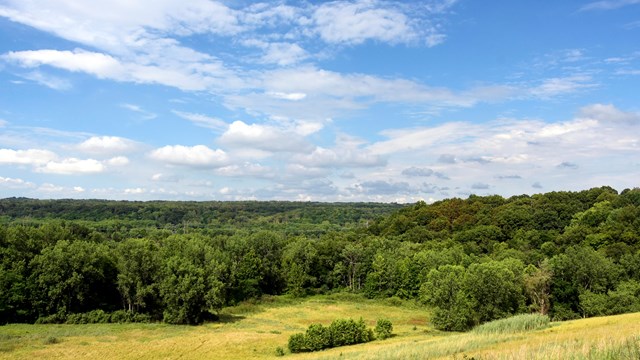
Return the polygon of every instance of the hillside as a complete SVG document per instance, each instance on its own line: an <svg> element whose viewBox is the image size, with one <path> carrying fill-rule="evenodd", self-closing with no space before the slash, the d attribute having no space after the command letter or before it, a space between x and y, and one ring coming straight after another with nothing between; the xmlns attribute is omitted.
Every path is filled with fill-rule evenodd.
<svg viewBox="0 0 640 360"><path fill-rule="evenodd" d="M86 358L119 359L275 359L277 346L286 347L287 339L293 333L303 331L311 323L327 324L337 318L364 318L371 327L377 318L384 315L393 322L395 336L386 340L304 354L285 354L285 359L463 359L466 354L468 359L598 359L631 359L640 354L640 313L552 323L549 327L524 333L486 334L440 332L429 326L429 312L408 302L368 300L356 296L336 294L332 296L321 296L300 300L288 298L269 298L259 303L246 303L222 310L222 321L196 327L156 324L25 325L8 325L0 327L0 359L22 359L43 358L70 359Z"/></svg>

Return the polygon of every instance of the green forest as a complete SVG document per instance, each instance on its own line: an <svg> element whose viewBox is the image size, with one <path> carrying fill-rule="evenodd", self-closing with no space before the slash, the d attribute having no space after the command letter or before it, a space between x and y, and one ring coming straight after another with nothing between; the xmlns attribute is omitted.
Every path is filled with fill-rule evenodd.
<svg viewBox="0 0 640 360"><path fill-rule="evenodd" d="M539 313L560 320L640 311L640 190L602 187L576 192L553 192L509 197L472 195L465 199L453 198L429 204L422 202L411 204L278 202L138 202L91 200L39 200L16 198L0 199L0 323L164 322L172 324L195 324L216 320L221 308L266 295L287 294L294 297L350 291L371 298L396 298L414 300L433 312L432 323L437 329L463 331L482 323L522 313Z"/></svg>

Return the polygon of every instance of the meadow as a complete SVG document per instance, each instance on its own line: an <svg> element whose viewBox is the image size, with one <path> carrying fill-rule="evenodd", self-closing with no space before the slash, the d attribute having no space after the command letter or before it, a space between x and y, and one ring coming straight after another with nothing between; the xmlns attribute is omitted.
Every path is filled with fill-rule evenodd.
<svg viewBox="0 0 640 360"><path fill-rule="evenodd" d="M284 358L297 359L550 359L636 359L640 357L640 313L543 324L539 329L523 332L496 325L490 331L480 330L461 333L435 331L429 324L429 312L423 307L412 302L395 299L379 300L367 300L358 295L334 294L297 299L286 296L265 297L259 302L246 302L222 310L219 321L196 326L185 326L156 323L146 324L27 325L23 323L0 326L0 359L251 359L266 359L283 358L276 355L276 347L285 348ZM328 324L338 318L361 318L372 328L377 319L383 317L390 319L394 326L394 336L386 340L304 354L289 354L285 347L290 334L302 332L312 323Z"/></svg>

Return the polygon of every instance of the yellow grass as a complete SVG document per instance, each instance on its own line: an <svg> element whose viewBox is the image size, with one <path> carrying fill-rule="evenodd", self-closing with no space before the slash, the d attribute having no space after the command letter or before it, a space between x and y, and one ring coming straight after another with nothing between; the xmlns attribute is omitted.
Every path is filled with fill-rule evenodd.
<svg viewBox="0 0 640 360"><path fill-rule="evenodd" d="M319 296L304 300L273 299L260 305L244 305L224 310L221 322L192 327L151 324L41 325L14 325L0 326L0 359L215 359L277 359L275 349L279 346L285 348L290 334L304 331L309 324L318 322L326 325L338 318L365 319L371 328L380 317L388 318L393 322L395 336L386 340L312 353L292 355L287 352L284 359L463 359L463 355L484 359L537 359L594 358L589 354L614 347L628 339L640 336L640 313L555 323L543 330L517 334L485 335L470 333L444 333L428 328L428 310L409 304L394 306L387 302L366 300L360 298Z"/></svg>

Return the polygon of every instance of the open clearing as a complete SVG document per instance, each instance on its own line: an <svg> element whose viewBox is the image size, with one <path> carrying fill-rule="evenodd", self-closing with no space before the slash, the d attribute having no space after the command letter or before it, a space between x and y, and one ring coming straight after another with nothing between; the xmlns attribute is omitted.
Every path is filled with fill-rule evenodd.
<svg viewBox="0 0 640 360"><path fill-rule="evenodd" d="M428 326L428 311L419 306L398 301L365 300L356 296L341 294L332 296L319 296L298 300L283 297L269 298L258 304L245 304L224 310L220 322L196 326L180 326L160 324L27 325L8 325L0 327L0 359L208 359L276 359L276 346L285 348L290 334L304 331L310 323L328 324L338 318L364 319L371 328L378 318L385 317L393 321L395 337L387 340L305 354L286 354L285 358L308 359L463 359L464 355L484 359L547 359L586 358L605 359L614 352L633 353L640 342L640 313L556 323L545 329L526 333L487 335L468 333L445 333L434 330Z"/></svg>

